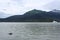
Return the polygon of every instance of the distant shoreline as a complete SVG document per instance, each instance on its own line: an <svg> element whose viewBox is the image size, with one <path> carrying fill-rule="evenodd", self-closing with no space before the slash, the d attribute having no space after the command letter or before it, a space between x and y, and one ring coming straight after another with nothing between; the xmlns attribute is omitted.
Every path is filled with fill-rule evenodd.
<svg viewBox="0 0 60 40"><path fill-rule="evenodd" d="M42 24L49 23L56 23L54 22L0 22L1 23L33 23L31 24L35 23L33 24L40 23L44 23ZM60 22L56 22L59 23L60 23Z"/></svg>

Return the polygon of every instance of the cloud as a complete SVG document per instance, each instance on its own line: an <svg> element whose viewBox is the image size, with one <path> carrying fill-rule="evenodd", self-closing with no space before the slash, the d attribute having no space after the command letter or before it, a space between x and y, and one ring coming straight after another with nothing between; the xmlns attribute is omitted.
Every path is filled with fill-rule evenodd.
<svg viewBox="0 0 60 40"><path fill-rule="evenodd" d="M42 7L47 10L59 9L60 9L60 0L56 0L52 1L52 2L47 4Z"/></svg>
<svg viewBox="0 0 60 40"><path fill-rule="evenodd" d="M5 13L14 15L15 14L22 14L27 11L34 9L42 9L42 6L47 4L48 3L52 1L53 0L0 0L0 11L5 12Z"/></svg>

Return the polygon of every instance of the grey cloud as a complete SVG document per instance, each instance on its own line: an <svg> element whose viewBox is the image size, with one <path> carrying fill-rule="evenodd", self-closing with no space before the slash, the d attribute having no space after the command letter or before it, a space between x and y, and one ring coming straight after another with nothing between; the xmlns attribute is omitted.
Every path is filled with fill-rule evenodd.
<svg viewBox="0 0 60 40"><path fill-rule="evenodd" d="M56 9L60 9L60 0L54 0L54 1L43 6L44 9L51 10Z"/></svg>

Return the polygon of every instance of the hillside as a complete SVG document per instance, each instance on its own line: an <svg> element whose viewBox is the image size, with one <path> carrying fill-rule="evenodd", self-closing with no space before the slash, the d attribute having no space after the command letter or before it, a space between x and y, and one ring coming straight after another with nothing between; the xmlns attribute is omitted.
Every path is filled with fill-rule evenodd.
<svg viewBox="0 0 60 40"><path fill-rule="evenodd" d="M0 22L51 22L55 20L55 21L60 22L60 13L51 11L49 12L44 11L40 10L32 9L34 10L31 10L27 12L22 15L17 15L11 16L7 18L3 19L0 19Z"/></svg>

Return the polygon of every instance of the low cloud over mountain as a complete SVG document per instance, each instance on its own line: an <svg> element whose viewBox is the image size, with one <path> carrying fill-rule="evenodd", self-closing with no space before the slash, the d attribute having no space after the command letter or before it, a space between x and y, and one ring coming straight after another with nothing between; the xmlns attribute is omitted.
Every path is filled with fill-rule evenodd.
<svg viewBox="0 0 60 40"><path fill-rule="evenodd" d="M5 18L11 16L10 14L7 14L3 12L0 12L0 18Z"/></svg>

